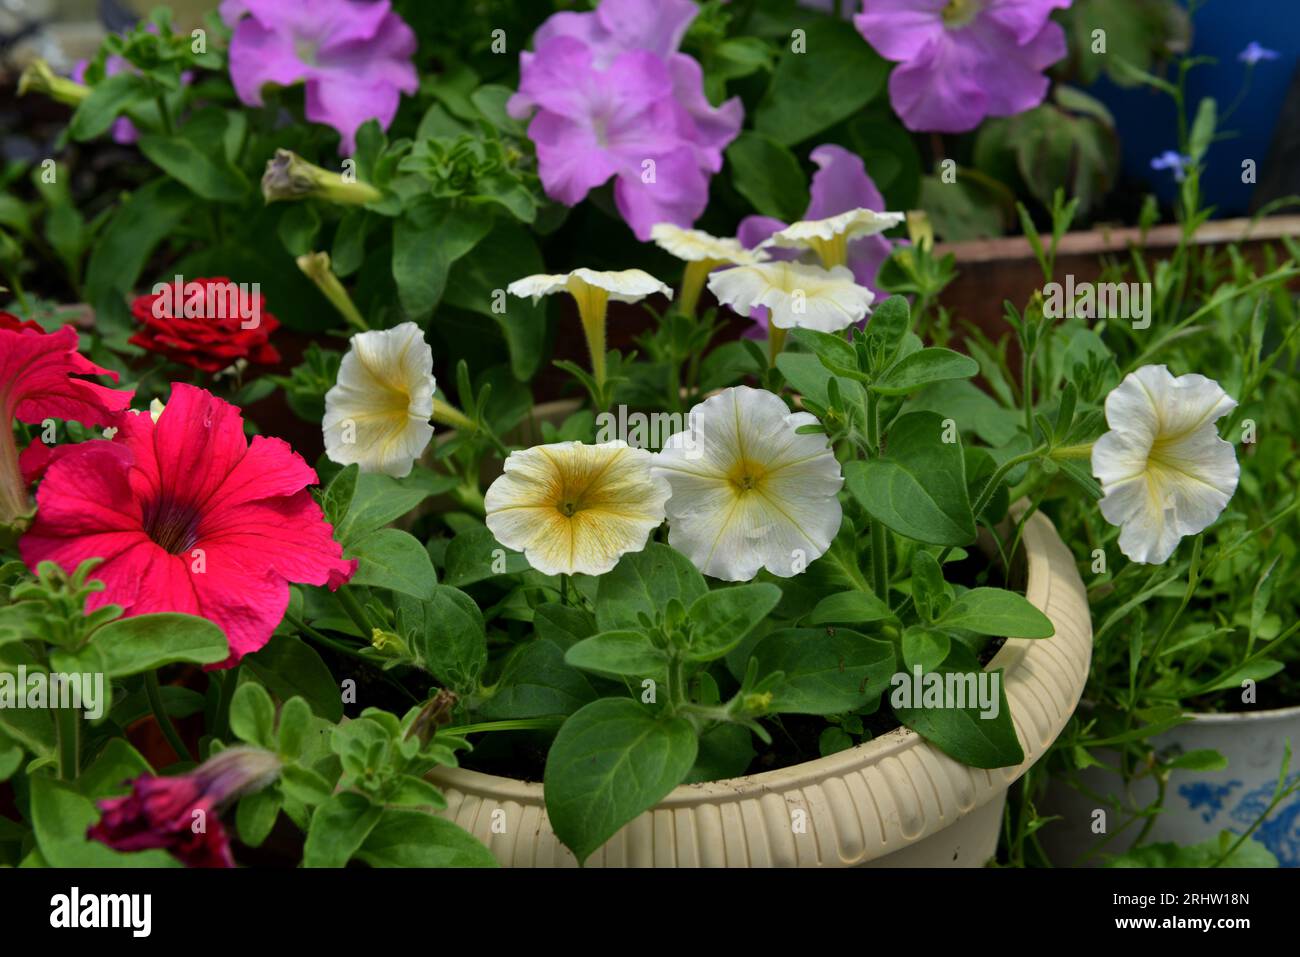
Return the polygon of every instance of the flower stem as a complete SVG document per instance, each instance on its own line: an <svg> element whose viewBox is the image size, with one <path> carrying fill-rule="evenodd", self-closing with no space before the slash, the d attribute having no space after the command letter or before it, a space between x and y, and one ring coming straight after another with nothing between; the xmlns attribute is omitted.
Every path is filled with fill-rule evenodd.
<svg viewBox="0 0 1300 957"><path fill-rule="evenodd" d="M370 640L373 628L363 608L352 594L348 586L341 586L336 593L339 602L345 612L360 629L363 639Z"/></svg>
<svg viewBox="0 0 1300 957"><path fill-rule="evenodd" d="M160 730L180 761L194 761L193 757L189 752L163 706L158 679L156 671L149 671L144 676L145 689L150 706Z"/></svg>
<svg viewBox="0 0 1300 957"><path fill-rule="evenodd" d="M81 738L81 715L77 709L61 708L56 711L56 729L58 741L59 767L60 779L67 781L75 781L79 775L79 762Z"/></svg>
<svg viewBox="0 0 1300 957"><path fill-rule="evenodd" d="M872 567L874 587L879 598L888 603L889 576L888 571L887 539L884 524L873 518L870 525L872 556ZM872 456L880 456L881 447L879 412L879 396L874 392L868 391L866 415L868 445Z"/></svg>
<svg viewBox="0 0 1300 957"><path fill-rule="evenodd" d="M218 700L212 732L214 738L224 741L229 731L229 719L231 702L238 683L240 665L237 664L222 675L218 696Z"/></svg>
<svg viewBox="0 0 1300 957"><path fill-rule="evenodd" d="M786 330L776 327L771 321L770 315L768 328L769 336L768 340L769 354L769 362L770 366L775 367L777 358L783 350L787 334Z"/></svg>
<svg viewBox="0 0 1300 957"><path fill-rule="evenodd" d="M531 730L547 730L558 727L565 719L560 716L492 721L456 726L447 726L439 729L439 734L463 735L473 733L500 731Z"/></svg>

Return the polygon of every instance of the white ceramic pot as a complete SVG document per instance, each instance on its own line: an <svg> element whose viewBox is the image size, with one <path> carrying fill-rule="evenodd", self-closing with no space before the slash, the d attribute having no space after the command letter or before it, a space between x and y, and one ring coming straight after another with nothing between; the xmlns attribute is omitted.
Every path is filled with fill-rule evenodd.
<svg viewBox="0 0 1300 957"><path fill-rule="evenodd" d="M1239 834L1250 828L1270 803L1279 776L1287 738L1300 753L1300 706L1252 713L1196 715L1191 721L1152 740L1157 752L1186 752L1210 748L1219 752L1229 761L1226 770L1210 772L1175 770L1170 775L1163 808L1144 843L1172 842L1183 845L1204 842L1226 830ZM1102 855L1093 852L1107 834L1095 832L1098 808L1104 806L1063 779L1055 779L1038 811L1062 818L1039 831L1040 840L1057 865L1102 863ZM1269 849L1284 867L1300 867L1300 794L1293 795L1276 809L1251 837ZM1158 797L1155 783L1145 777L1135 780L1126 793L1121 776L1106 769L1089 768L1079 776L1079 783L1091 794L1120 799L1126 808L1146 807ZM1103 853L1120 853L1132 847L1143 824L1134 824L1104 846ZM1300 780L1300 766L1293 758L1288 782ZM1124 822L1107 813L1107 832Z"/></svg>
<svg viewBox="0 0 1300 957"><path fill-rule="evenodd" d="M987 667L1004 669L1004 689L1026 758L1021 765L994 770L972 769L950 758L909 730L901 728L854 748L796 766L728 780L680 786L656 806L629 823L587 860L588 866L675 867L712 866L982 866L994 853L1007 789L1054 741L1076 706L1090 667L1092 631L1086 594L1072 556L1045 515L1036 513L1026 522L1027 598L1053 621L1057 634L1048 640L1007 640ZM576 865L574 855L557 840L547 821L541 785L460 769L438 769L429 778L444 790L448 805L442 814L483 840L503 866L539 867Z"/></svg>

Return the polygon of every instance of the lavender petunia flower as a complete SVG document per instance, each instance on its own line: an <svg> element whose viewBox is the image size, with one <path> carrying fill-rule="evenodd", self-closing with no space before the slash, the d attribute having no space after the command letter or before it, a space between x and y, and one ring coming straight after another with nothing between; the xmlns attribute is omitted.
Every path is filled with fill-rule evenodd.
<svg viewBox="0 0 1300 957"><path fill-rule="evenodd" d="M1172 150L1168 150L1153 158L1150 164L1153 170L1171 170L1176 181L1183 182L1186 177L1186 169L1192 160L1188 157Z"/></svg>
<svg viewBox="0 0 1300 957"><path fill-rule="evenodd" d="M707 205L709 175L721 169L724 149L739 133L744 111L737 97L715 109L704 96L700 64L676 50L697 9L692 0L605 0L591 13L555 13L536 31L533 51L520 54L520 86L507 108L519 120L534 115L528 132L537 149L539 173L548 196L573 206L591 190L614 177L616 205L639 239L647 240L654 225L663 221L689 227Z"/></svg>
<svg viewBox="0 0 1300 957"><path fill-rule="evenodd" d="M390 9L389 1L361 2L354 0L315 0L311 3L286 3L281 0L226 0L220 11L234 27L229 54L231 79L243 104L262 106L262 87L269 83L284 85L305 82L305 111L307 119L334 127L341 136L340 153L346 156L355 150L355 132L365 122L375 118L386 129L395 116L402 93L413 94L418 87L418 75L410 60L416 49L416 37L408 25Z"/></svg>
<svg viewBox="0 0 1300 957"><path fill-rule="evenodd" d="M812 178L810 189L811 199L803 220L818 220L859 208L882 212L887 208L882 195L867 172L861 157L840 146L826 143L813 150L809 156L819 168ZM875 284L879 270L892 251L893 243L882 235L876 234L852 240L848 247L848 265L857 283L869 289L880 299L885 295ZM750 215L741 221L737 230L737 238L745 248L755 248L770 236L788 225L774 218ZM759 338L766 337L767 309L756 309L750 314L756 324L745 334ZM770 258L792 260L798 258L798 249L773 247L766 250Z"/></svg>
<svg viewBox="0 0 1300 957"><path fill-rule="evenodd" d="M1071 0L863 0L863 11L853 19L858 31L885 58L898 62L889 79L890 101L909 130L957 133L973 130L985 117L1015 115L1042 103L1050 83L1042 71L1067 54L1064 30L1049 19L1053 10L1069 7Z"/></svg>
<svg viewBox="0 0 1300 957"><path fill-rule="evenodd" d="M1265 48L1256 41L1252 41L1238 54L1238 60L1250 66L1254 66L1262 60L1276 60L1279 56L1279 52Z"/></svg>

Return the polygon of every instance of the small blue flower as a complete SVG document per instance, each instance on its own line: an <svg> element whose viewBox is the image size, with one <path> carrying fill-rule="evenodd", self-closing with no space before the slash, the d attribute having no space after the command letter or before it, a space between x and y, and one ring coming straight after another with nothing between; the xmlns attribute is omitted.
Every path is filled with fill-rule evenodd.
<svg viewBox="0 0 1300 957"><path fill-rule="evenodd" d="M1151 168L1155 170L1172 170L1176 181L1181 182L1186 178L1186 167L1192 161L1189 157L1172 150L1168 150L1151 159Z"/></svg>
<svg viewBox="0 0 1300 957"><path fill-rule="evenodd" d="M1274 60L1278 58L1279 52L1262 47L1257 41L1251 41L1238 56L1238 60L1252 67L1262 60Z"/></svg>

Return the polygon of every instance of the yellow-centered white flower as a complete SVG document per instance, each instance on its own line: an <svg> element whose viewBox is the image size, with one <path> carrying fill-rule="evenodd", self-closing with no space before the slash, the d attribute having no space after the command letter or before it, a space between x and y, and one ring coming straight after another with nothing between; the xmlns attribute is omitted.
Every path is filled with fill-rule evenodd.
<svg viewBox="0 0 1300 957"><path fill-rule="evenodd" d="M847 244L853 240L883 232L904 222L906 216L900 212L876 212L862 207L823 219L799 221L779 230L761 244L759 248L774 247L814 250L825 268L845 265L847 261Z"/></svg>
<svg viewBox="0 0 1300 957"><path fill-rule="evenodd" d="M843 483L840 466L824 433L799 434L796 429L819 421L809 413L792 413L780 397L768 391L738 385L715 395L691 409L688 430L672 435L655 459L654 472L667 478L673 492L666 509L669 522L669 543L689 558L702 573L727 581L751 581L763 568L780 577L793 577L826 552L840 528L842 512L837 495Z"/></svg>
<svg viewBox="0 0 1300 957"><path fill-rule="evenodd" d="M571 442L537 446L510 454L505 463L504 474L494 481L485 494L486 524L501 545L524 553L531 567L545 574L602 574L611 570L623 554L643 550L651 532L663 522L665 503L671 491L666 481L651 474L651 453L619 441L593 445Z"/></svg>
<svg viewBox="0 0 1300 957"><path fill-rule="evenodd" d="M508 293L521 298L530 298L536 303L541 297L567 291L575 299L591 356L593 376L598 385L603 386L606 376L605 320L608 301L612 299L619 302L634 303L658 292L671 299L673 294L668 286L642 270L598 271L583 267L566 274L534 274L512 282L507 287Z"/></svg>
<svg viewBox="0 0 1300 957"><path fill-rule="evenodd" d="M659 247L687 264L684 270L679 305L683 313L693 314L706 278L711 271L723 265L750 265L765 261L769 258L763 251L746 249L737 239L716 237L704 231L684 228L667 222L656 224L652 229L651 238Z"/></svg>
<svg viewBox="0 0 1300 957"><path fill-rule="evenodd" d="M343 465L357 463L363 472L375 472L397 477L407 476L434 434L429 420L433 412L435 383L431 350L417 324L407 322L386 330L360 332L351 338L349 350L342 359L336 384L325 394L324 441L328 459Z"/></svg>
<svg viewBox="0 0 1300 957"><path fill-rule="evenodd" d="M753 308L763 306L770 310L769 324L779 329L806 328L828 333L837 332L865 318L869 313L875 295L868 289L856 283L848 267L837 266L828 270L815 265L784 261L773 261L719 271L709 276L708 285L718 300L742 315L748 315Z"/></svg>
<svg viewBox="0 0 1300 957"><path fill-rule="evenodd" d="M1128 375L1105 399L1105 416L1110 429L1092 446L1091 469L1105 492L1099 508L1107 521L1120 527L1119 546L1124 555L1137 563L1160 564L1168 559L1182 537L1200 533L1219 516L1236 490L1240 472L1233 445L1219 437L1214 423L1238 405L1216 382L1196 373L1173 377L1164 365L1150 365Z"/></svg>

